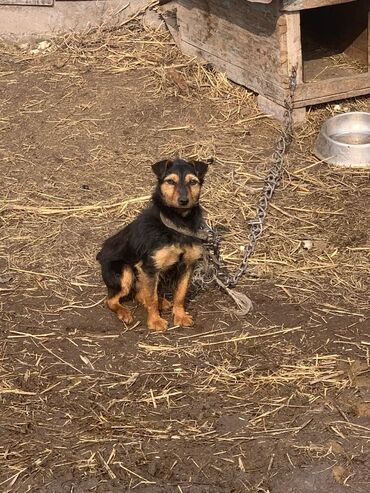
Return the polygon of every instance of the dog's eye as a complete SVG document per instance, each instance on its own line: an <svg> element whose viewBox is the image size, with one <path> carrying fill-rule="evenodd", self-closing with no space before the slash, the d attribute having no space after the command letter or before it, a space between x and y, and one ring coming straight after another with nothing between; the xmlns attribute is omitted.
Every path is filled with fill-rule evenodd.
<svg viewBox="0 0 370 493"><path fill-rule="evenodd" d="M165 182L171 185L176 185L176 182L175 181L171 179L167 179L166 181L165 179Z"/></svg>
<svg viewBox="0 0 370 493"><path fill-rule="evenodd" d="M194 186L198 184L198 181L194 179L189 181L190 186Z"/></svg>

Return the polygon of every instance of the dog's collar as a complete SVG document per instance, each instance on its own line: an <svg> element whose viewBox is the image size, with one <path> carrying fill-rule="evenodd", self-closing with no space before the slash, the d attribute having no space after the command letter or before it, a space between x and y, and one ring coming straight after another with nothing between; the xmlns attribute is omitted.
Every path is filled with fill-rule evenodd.
<svg viewBox="0 0 370 493"><path fill-rule="evenodd" d="M196 238L203 241L207 241L209 237L209 233L208 231L204 229L200 229L197 231L193 231L188 228L184 227L178 226L167 217L165 216L160 212L160 218L162 222L166 227L186 236Z"/></svg>

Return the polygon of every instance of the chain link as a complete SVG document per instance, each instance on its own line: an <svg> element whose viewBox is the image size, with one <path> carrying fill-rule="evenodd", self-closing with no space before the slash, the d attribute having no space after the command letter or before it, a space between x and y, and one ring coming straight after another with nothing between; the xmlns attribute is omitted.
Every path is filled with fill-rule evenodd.
<svg viewBox="0 0 370 493"><path fill-rule="evenodd" d="M232 276L227 270L222 260L220 250L221 238L215 230L207 225L209 236L209 240L206 245L209 260L213 267L213 278L223 287L229 289L234 288L248 268L250 258L256 249L256 245L263 232L263 228L269 204L281 180L284 169L284 157L292 141L293 125L293 109L294 97L297 81L297 72L294 66L289 79L289 91L284 103L285 108L282 131L271 159L272 164L268 174L265 180L263 191L258 203L255 217L249 222L250 228L248 239L248 244L245 246L243 258L236 272Z"/></svg>

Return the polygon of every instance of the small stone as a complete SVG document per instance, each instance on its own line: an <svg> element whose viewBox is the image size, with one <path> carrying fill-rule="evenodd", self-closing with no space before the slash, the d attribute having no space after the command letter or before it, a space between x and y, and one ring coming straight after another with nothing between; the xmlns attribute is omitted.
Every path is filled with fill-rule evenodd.
<svg viewBox="0 0 370 493"><path fill-rule="evenodd" d="M8 275L4 274L6 275L1 275L0 278L0 284L5 284L11 281L14 278L10 275Z"/></svg>
<svg viewBox="0 0 370 493"><path fill-rule="evenodd" d="M43 41L39 43L38 42L37 49L40 51L45 51L50 49L51 47L51 42L49 41Z"/></svg>
<svg viewBox="0 0 370 493"><path fill-rule="evenodd" d="M301 245L303 249L308 251L312 249L313 247L313 242L310 240L302 240Z"/></svg>

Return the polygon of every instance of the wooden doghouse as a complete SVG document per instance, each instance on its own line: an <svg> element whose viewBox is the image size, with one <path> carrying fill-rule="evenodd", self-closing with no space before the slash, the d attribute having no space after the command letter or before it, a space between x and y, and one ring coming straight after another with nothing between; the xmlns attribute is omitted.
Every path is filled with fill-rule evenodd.
<svg viewBox="0 0 370 493"><path fill-rule="evenodd" d="M212 64L216 70L224 72L232 80L258 93L259 105L262 111L281 118L289 84L289 75L293 66L297 67L297 85L294 101L294 119L301 122L305 116L306 106L370 93L370 34L370 0L167 0L163 0L163 15L176 42L185 54L196 56Z"/></svg>

